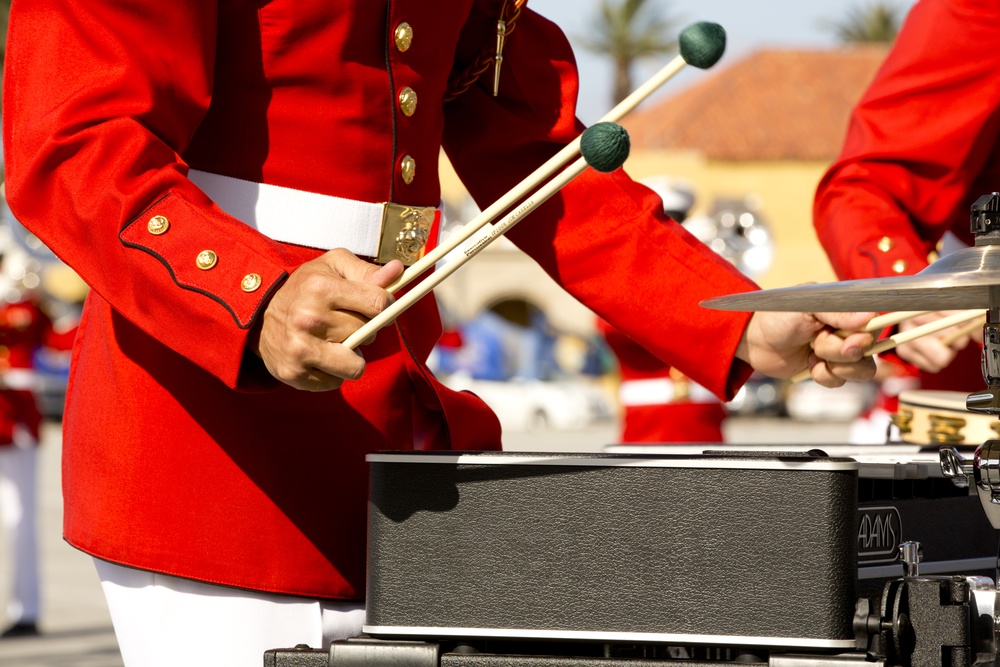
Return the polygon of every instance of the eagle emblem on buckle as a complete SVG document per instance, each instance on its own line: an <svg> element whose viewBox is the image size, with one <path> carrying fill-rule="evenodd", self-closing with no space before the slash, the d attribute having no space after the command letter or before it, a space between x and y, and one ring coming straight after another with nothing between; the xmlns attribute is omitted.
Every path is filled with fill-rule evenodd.
<svg viewBox="0 0 1000 667"><path fill-rule="evenodd" d="M399 259L406 266L410 266L424 255L425 250L435 218L436 208L403 206L399 204L388 203L384 205L382 232L378 254L376 261L382 265L394 259Z"/></svg>

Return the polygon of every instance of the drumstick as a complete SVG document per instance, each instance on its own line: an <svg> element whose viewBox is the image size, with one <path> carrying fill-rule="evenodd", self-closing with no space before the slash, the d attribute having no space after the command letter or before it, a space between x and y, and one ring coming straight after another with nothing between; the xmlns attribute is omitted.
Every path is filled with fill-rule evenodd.
<svg viewBox="0 0 1000 667"><path fill-rule="evenodd" d="M498 223L482 230L474 242L381 312L347 338L342 344L352 350L426 295L463 265L590 166L600 171L614 171L627 159L629 145L627 133L619 126L612 123L599 123L588 128L583 134L581 146L583 156L525 200Z"/></svg>
<svg viewBox="0 0 1000 667"><path fill-rule="evenodd" d="M888 337L876 343L863 354L864 357L870 357L876 354L890 350L899 345L979 317L986 313L987 309L973 309L954 314ZM810 369L806 368L792 377L790 381L797 383L811 378Z"/></svg>
<svg viewBox="0 0 1000 667"><path fill-rule="evenodd" d="M868 323L860 332L873 332L878 331L888 326L892 326L908 319L931 312L932 311L899 311L888 313L872 318ZM836 332L839 336L844 337L858 331L850 331L841 329Z"/></svg>
<svg viewBox="0 0 1000 667"><path fill-rule="evenodd" d="M944 317L904 332L900 332L878 342L866 352L864 356L871 356L875 354L890 350L899 345L936 332L981 316L986 313L988 309L972 309Z"/></svg>
<svg viewBox="0 0 1000 667"><path fill-rule="evenodd" d="M578 137L528 176L494 203L411 266L393 283L386 288L390 293L394 293L414 280L463 243L551 176L580 152L580 137ZM693 24L682 31L678 40L680 53L645 83L623 100L597 122L615 122L631 111L688 64L703 69L709 68L721 58L725 47L725 30L717 24L703 22Z"/></svg>
<svg viewBox="0 0 1000 667"><path fill-rule="evenodd" d="M839 329L835 332L837 336L844 337L848 336L854 333L863 332L868 333L880 331L886 327L892 326L910 318L925 314L932 311L897 311L888 313L872 318L865 327L859 330L851 330Z"/></svg>

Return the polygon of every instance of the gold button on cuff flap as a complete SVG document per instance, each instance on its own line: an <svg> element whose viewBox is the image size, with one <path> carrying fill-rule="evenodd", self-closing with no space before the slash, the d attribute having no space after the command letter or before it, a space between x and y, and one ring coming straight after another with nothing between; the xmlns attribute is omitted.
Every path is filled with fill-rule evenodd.
<svg viewBox="0 0 1000 667"><path fill-rule="evenodd" d="M391 203L383 204L383 219L378 254L374 261L382 265L394 259L398 259L406 266L410 266L424 256L437 208L429 207L414 207Z"/></svg>
<svg viewBox="0 0 1000 667"><path fill-rule="evenodd" d="M260 275L255 273L245 275L241 282L241 287L244 292L254 292L262 285L262 279Z"/></svg>
<svg viewBox="0 0 1000 667"><path fill-rule="evenodd" d="M879 241L877 246L880 251L884 253L888 252L893 249L894 243L891 238L887 236L883 236Z"/></svg>
<svg viewBox="0 0 1000 667"><path fill-rule="evenodd" d="M407 22L402 22L396 26L394 33L394 39L395 45L398 51L403 52L407 51L411 47L413 36L413 31L411 26Z"/></svg>
<svg viewBox="0 0 1000 667"><path fill-rule="evenodd" d="M158 215L153 217L148 221L147 228L150 233L156 235L160 235L166 232L169 228L170 224L167 218L160 215Z"/></svg>
<svg viewBox="0 0 1000 667"><path fill-rule="evenodd" d="M413 182L415 177L416 161L409 155L405 155L401 160L400 167L402 180L407 185Z"/></svg>
<svg viewBox="0 0 1000 667"><path fill-rule="evenodd" d="M417 95L413 89L409 87L405 87L399 92L398 99L399 107L403 114L408 117L412 116L415 112L417 104Z"/></svg>
<svg viewBox="0 0 1000 667"><path fill-rule="evenodd" d="M892 266L893 271L898 274L902 274L908 268L908 263L904 260L900 259L895 261Z"/></svg>
<svg viewBox="0 0 1000 667"><path fill-rule="evenodd" d="M196 263L199 269L208 270L214 267L217 262L217 254L211 250L203 250L197 255Z"/></svg>

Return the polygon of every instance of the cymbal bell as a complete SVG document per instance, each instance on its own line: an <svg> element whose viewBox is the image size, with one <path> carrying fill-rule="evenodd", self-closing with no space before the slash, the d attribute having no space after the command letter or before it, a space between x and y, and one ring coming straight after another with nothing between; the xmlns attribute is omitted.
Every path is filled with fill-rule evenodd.
<svg viewBox="0 0 1000 667"><path fill-rule="evenodd" d="M750 292L717 297L700 302L703 307L720 310L741 311L848 312L869 311L879 312L933 310L965 310L991 307L990 293L993 286L998 299L992 306L1000 306L1000 245L989 244L965 248L940 258L920 272L913 275L812 284Z"/></svg>

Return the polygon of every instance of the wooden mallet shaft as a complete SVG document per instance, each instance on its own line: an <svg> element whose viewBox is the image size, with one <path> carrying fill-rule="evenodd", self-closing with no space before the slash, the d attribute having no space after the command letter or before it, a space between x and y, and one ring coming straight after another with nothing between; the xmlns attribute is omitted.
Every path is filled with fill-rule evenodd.
<svg viewBox="0 0 1000 667"><path fill-rule="evenodd" d="M388 307L344 340L343 345L353 350L371 336L390 323L411 306L430 292L472 258L581 173L588 167L587 161L581 157L527 199L495 225L491 225L468 247L451 259L408 292L402 295Z"/></svg>
<svg viewBox="0 0 1000 667"><path fill-rule="evenodd" d="M577 137L508 192L412 265L393 283L386 288L390 293L394 293L424 273L450 252L458 247L541 184L580 153L580 137ZM701 68L710 67L720 58L725 47L725 33L719 25L710 23L696 23L682 31L679 39L680 53L643 84L601 118L598 122L617 122L680 71L688 64Z"/></svg>

